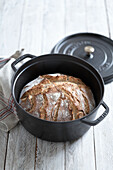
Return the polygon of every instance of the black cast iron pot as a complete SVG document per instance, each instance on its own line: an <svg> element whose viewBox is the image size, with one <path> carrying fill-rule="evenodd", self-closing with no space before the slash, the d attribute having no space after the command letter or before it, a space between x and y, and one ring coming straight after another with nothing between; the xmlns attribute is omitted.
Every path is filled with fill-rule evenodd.
<svg viewBox="0 0 113 170"><path fill-rule="evenodd" d="M16 107L18 116L22 124L25 128L27 130L33 135L45 140L58 142L61 141L71 141L79 138L86 132L87 132L90 127L96 125L100 122L105 118L109 111L109 109L107 105L103 102L104 88L104 83L102 78L96 69L89 64L83 60L79 59L79 58L61 54L50 54L37 57L33 56L34 55L27 54L17 59L12 65L13 70L16 71L12 84L12 93ZM20 106L18 102L19 102L20 93L22 89L26 84L39 76L40 75L49 74L51 73L61 73L69 75L80 78L91 88L96 102L96 106L94 110L86 116L80 119L64 122L56 122L43 120L35 117L27 112ZM96 115L97 111L100 106L101 104L105 109L104 113L97 119L95 121L94 119ZM19 62L26 58L32 58L32 59L24 64L23 64L17 71L15 65Z"/></svg>

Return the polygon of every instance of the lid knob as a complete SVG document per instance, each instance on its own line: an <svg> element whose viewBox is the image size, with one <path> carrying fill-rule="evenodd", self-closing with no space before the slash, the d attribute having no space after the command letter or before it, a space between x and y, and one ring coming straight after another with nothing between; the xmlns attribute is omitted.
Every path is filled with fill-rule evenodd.
<svg viewBox="0 0 113 170"><path fill-rule="evenodd" d="M90 56L88 57L93 58L92 52L93 53L95 51L94 47L90 46L85 46L84 50L87 54L87 56Z"/></svg>

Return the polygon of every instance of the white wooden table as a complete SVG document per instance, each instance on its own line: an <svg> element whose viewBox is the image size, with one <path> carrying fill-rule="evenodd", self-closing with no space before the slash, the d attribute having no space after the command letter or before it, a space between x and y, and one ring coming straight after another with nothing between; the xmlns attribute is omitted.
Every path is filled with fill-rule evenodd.
<svg viewBox="0 0 113 170"><path fill-rule="evenodd" d="M25 48L25 52L38 55L49 53L54 45L65 36L75 33L84 32L92 32L101 34L111 38L113 38L113 0L31 0L0 0L0 55L9 55L13 53L18 49ZM24 129L22 125L18 125L8 133L0 131L0 170L113 170L113 83L105 85L105 91L104 100L108 105L110 109L110 113L99 125L90 128L90 129L83 137L78 140L73 142L59 143L47 142L39 139L33 136ZM102 108L99 108L98 115L103 112Z"/></svg>

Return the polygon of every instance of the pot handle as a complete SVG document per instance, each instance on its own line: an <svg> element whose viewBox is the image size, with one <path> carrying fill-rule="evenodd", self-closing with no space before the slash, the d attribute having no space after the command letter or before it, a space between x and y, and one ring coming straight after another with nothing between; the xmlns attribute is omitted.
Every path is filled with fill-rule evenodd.
<svg viewBox="0 0 113 170"><path fill-rule="evenodd" d="M30 54L27 54L23 55L15 60L11 65L11 66L15 73L17 70L16 68L15 65L26 58L32 58L30 59L35 58L37 57L35 56Z"/></svg>
<svg viewBox="0 0 113 170"><path fill-rule="evenodd" d="M101 122L108 114L109 112L109 108L104 101L103 103L100 104L105 108L105 109L104 113L98 118L96 120L92 121L86 120L86 118L81 120L83 124L84 123L88 125L93 126L94 126Z"/></svg>

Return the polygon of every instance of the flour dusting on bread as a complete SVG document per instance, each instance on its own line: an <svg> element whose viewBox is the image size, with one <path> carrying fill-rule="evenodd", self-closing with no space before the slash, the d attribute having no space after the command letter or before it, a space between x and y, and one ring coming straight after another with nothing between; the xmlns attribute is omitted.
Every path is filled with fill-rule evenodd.
<svg viewBox="0 0 113 170"><path fill-rule="evenodd" d="M39 118L51 121L68 121L78 119L83 117L90 113L94 108L95 106L95 102L93 94L90 88L83 83L81 79L57 73L55 74L42 75L37 78L26 85L22 90L20 97L20 104L26 111L35 116Z"/></svg>

